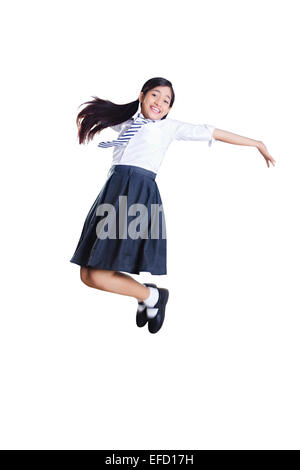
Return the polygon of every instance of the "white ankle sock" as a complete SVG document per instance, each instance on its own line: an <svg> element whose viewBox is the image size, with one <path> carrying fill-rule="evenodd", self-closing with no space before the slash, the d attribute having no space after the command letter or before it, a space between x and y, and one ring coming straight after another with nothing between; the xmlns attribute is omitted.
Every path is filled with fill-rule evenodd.
<svg viewBox="0 0 300 470"><path fill-rule="evenodd" d="M143 304L138 303L138 308L137 306L138 312L144 311L143 310L145 309L145 305Z"/></svg>
<svg viewBox="0 0 300 470"><path fill-rule="evenodd" d="M147 307L146 313L148 318L151 318L155 317L159 309L157 308L151 308Z"/></svg>
<svg viewBox="0 0 300 470"><path fill-rule="evenodd" d="M146 305L147 309L147 316L148 318L152 318L155 317L158 311L158 308L153 308L153 306L157 303L159 296L159 292L157 288L149 287L150 291L150 294L148 298L144 300L144 304Z"/></svg>
<svg viewBox="0 0 300 470"><path fill-rule="evenodd" d="M137 306L138 312L140 312L144 310L146 306L150 306L155 305L156 301L157 302L156 298L156 294L150 291L150 294L148 298L146 299L149 304L150 305L146 305L145 301L138 301L138 308ZM142 284L147 287L145 283ZM148 288L151 289L151 287ZM158 295L157 298L158 300Z"/></svg>
<svg viewBox="0 0 300 470"><path fill-rule="evenodd" d="M148 298L144 300L144 304L148 307L152 307L157 303L159 296L159 292L157 288L152 287L148 287L150 291L150 293Z"/></svg>

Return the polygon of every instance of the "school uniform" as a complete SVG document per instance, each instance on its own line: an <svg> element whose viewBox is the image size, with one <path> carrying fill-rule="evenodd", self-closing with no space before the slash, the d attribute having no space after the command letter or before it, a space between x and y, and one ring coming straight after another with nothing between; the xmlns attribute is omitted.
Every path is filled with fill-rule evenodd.
<svg viewBox="0 0 300 470"><path fill-rule="evenodd" d="M143 272L148 272L154 275L167 275L167 241L164 210L159 190L155 180L156 176L171 142L175 140L192 140L207 141L210 147L215 140L213 136L214 126L206 124L194 124L183 122L166 117L162 120L155 120L147 119L145 124L135 133L125 145L114 146L112 165L108 173L106 181L87 215L77 247L70 261L81 266L120 271L136 274ZM118 140L130 128L138 118L146 119L139 110L130 119L111 128L119 133ZM104 221L110 227L109 236L105 236ZM141 225L136 225L137 219L142 212L144 219L140 218ZM125 201L128 209L125 214ZM99 227L101 227L101 236L99 236ZM136 235L140 228L140 236ZM143 208L141 213L138 208Z"/></svg>

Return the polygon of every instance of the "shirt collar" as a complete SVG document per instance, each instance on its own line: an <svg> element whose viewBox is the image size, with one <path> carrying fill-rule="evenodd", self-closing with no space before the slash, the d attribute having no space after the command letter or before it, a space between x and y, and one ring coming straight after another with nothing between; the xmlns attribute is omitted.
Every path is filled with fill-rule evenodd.
<svg viewBox="0 0 300 470"><path fill-rule="evenodd" d="M150 122L155 122L158 120L154 120L143 117L145 116L140 112L142 111L137 110L135 114L133 115L131 119L135 120L137 117L141 117L141 118L145 119Z"/></svg>

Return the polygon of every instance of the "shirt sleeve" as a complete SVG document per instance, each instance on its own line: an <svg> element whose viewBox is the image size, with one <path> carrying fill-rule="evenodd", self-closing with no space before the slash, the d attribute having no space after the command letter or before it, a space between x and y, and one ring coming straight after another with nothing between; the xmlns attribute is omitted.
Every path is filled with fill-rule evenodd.
<svg viewBox="0 0 300 470"><path fill-rule="evenodd" d="M213 132L216 127L212 125L206 124L194 124L173 120L173 138L176 140L208 141L208 145L210 146L217 140L213 136Z"/></svg>

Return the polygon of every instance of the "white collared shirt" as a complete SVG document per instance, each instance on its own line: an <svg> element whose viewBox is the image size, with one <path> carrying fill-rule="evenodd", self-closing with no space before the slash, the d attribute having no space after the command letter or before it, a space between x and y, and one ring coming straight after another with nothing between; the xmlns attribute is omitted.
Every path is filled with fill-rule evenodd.
<svg viewBox="0 0 300 470"><path fill-rule="evenodd" d="M153 172L157 173L166 153L168 147L173 140L208 141L209 146L216 141L213 136L214 126L206 124L193 124L172 119L168 117L162 120L151 120L142 126L126 145L114 147L112 165L122 164L139 166ZM140 116L145 119L142 113L138 110L131 118L118 125L110 126L113 130L119 132L121 136L132 124L136 117Z"/></svg>

